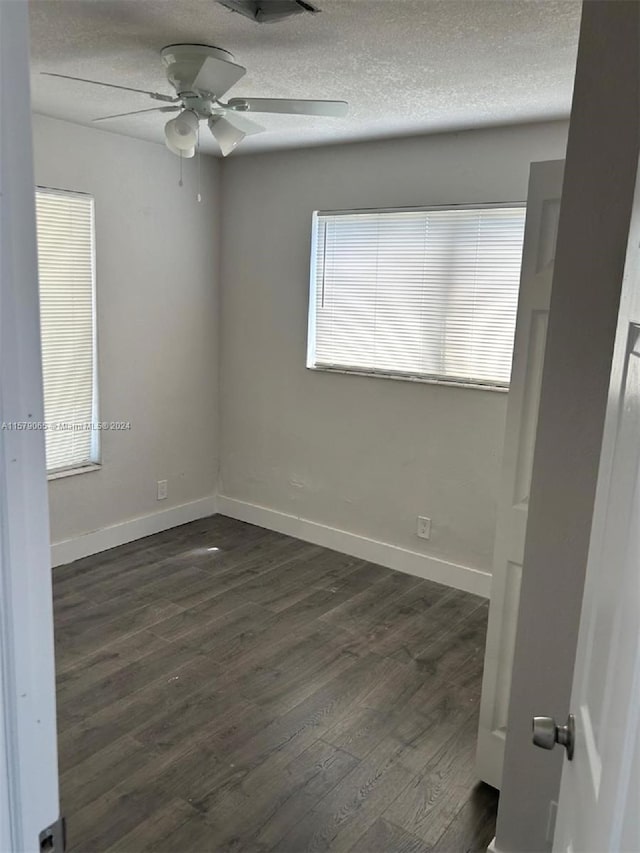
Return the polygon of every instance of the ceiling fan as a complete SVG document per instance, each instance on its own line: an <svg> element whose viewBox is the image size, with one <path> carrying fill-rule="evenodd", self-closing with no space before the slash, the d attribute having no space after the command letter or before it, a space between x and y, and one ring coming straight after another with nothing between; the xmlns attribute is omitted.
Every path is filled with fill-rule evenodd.
<svg viewBox="0 0 640 853"><path fill-rule="evenodd" d="M50 72L41 72L46 75L144 94L166 105L96 118L95 122L155 111L163 113L179 112L165 124L165 139L168 149L182 157L194 157L198 144L200 121L206 121L224 156L229 155L246 136L266 129L246 117L245 113L272 113L340 117L347 114L348 105L346 101L260 98L232 98L225 103L220 99L246 74L246 69L233 61L234 57L227 51L216 47L196 44L173 44L162 49L161 56L169 82L176 92L175 96Z"/></svg>

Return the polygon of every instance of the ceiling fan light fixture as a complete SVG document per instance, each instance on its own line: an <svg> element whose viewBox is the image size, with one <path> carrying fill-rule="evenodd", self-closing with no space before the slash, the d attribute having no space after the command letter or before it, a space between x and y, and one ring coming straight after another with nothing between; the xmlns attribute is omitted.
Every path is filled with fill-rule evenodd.
<svg viewBox="0 0 640 853"><path fill-rule="evenodd" d="M247 134L222 115L216 115L209 118L208 124L212 134L220 146L221 152L223 156L229 156Z"/></svg>
<svg viewBox="0 0 640 853"><path fill-rule="evenodd" d="M171 150L176 149L184 153L196 147L199 119L195 112L191 110L184 110L175 118L168 121L165 126L165 137L167 145Z"/></svg>
<svg viewBox="0 0 640 853"><path fill-rule="evenodd" d="M165 142L166 146L172 153L176 155L187 159L195 157L196 150L195 145L193 147L186 149L181 149L174 146L165 135Z"/></svg>

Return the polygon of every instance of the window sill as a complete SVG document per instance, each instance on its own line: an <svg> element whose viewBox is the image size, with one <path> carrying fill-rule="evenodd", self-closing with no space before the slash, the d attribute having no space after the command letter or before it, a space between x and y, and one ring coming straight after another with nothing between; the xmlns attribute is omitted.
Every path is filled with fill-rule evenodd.
<svg viewBox="0 0 640 853"><path fill-rule="evenodd" d="M398 373L388 373L324 366L313 366L307 365L307 369L316 372L339 374L381 379L390 379L416 383L494 392L508 393L510 387L504 386L444 379L440 379L433 377L418 376Z"/></svg>
<svg viewBox="0 0 640 853"><path fill-rule="evenodd" d="M47 480L50 481L55 480L99 470L101 471L102 465L98 463L91 463L89 464L72 468L55 471L47 474Z"/></svg>

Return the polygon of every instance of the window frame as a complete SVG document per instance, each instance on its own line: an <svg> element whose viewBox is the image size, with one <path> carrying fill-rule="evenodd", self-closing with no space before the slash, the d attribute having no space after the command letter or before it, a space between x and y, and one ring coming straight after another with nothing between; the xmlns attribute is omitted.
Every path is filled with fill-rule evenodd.
<svg viewBox="0 0 640 853"><path fill-rule="evenodd" d="M34 204L38 194L43 194L67 197L71 196L82 198L90 202L91 266L93 367L92 376L91 454L87 462L81 464L75 463L71 465L53 469L47 468L47 480L51 481L102 469L102 449L100 437L100 430L96 429L99 422L99 397L98 352L97 295L96 225L96 207L95 196L91 193L41 185L35 185ZM44 396L44 375L43 377L43 398ZM38 293L40 283L38 278Z"/></svg>
<svg viewBox="0 0 640 853"><path fill-rule="evenodd" d="M510 388L510 382L504 384L479 380L471 381L433 374L416 374L399 371L366 369L356 367L323 365L315 363L316 338L316 272L319 217L324 216L333 216L441 211L460 211L484 209L521 208L526 212L527 204L526 200L477 203L465 203L434 205L420 205L397 207L313 210L312 218L309 278L309 290L306 369L316 372L384 379L389 379L449 387L508 393Z"/></svg>

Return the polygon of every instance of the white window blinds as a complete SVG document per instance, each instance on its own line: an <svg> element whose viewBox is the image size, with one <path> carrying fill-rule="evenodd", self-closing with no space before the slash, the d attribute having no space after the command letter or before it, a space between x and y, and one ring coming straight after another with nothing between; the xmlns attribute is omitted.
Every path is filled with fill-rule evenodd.
<svg viewBox="0 0 640 853"><path fill-rule="evenodd" d="M519 285L525 214L524 205L445 209L315 214L312 251L308 367L505 387L509 384Z"/></svg>
<svg viewBox="0 0 640 853"><path fill-rule="evenodd" d="M79 467L97 461L97 432L92 428L96 418L95 357L94 215L93 198L88 195L37 189L36 202L40 305L46 435L47 468L49 472Z"/></svg>

